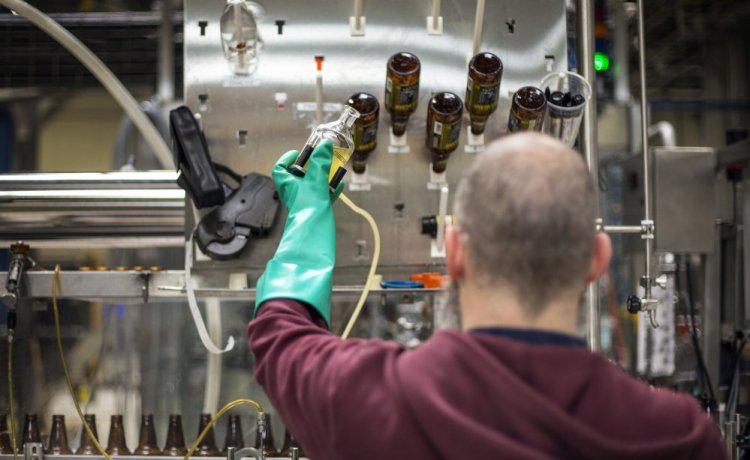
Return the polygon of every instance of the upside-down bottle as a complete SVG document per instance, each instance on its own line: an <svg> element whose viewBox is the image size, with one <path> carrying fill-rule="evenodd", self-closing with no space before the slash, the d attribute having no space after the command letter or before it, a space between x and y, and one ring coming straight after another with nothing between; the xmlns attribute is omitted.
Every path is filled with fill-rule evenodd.
<svg viewBox="0 0 750 460"><path fill-rule="evenodd" d="M227 451L231 447L239 450L245 447L245 446L240 417L241 416L234 414L229 415L226 432L225 439L224 451Z"/></svg>
<svg viewBox="0 0 750 460"><path fill-rule="evenodd" d="M392 126L392 131L395 136L401 136L405 133L408 119L416 110L418 104L420 75L421 64L418 58L414 54L406 52L399 52L390 57L387 64L387 70L385 90L385 108L391 116Z"/></svg>
<svg viewBox="0 0 750 460"><path fill-rule="evenodd" d="M65 423L65 417L62 415L52 415L52 425L49 438L48 446L44 451L45 455L70 455L73 453L69 448Z"/></svg>
<svg viewBox="0 0 750 460"><path fill-rule="evenodd" d="M537 87L527 86L521 88L513 95L511 109L508 124L508 129L510 132L527 131L541 131L546 108L546 98L543 91Z"/></svg>
<svg viewBox="0 0 750 460"><path fill-rule="evenodd" d="M470 117L472 134L478 135L484 132L488 117L496 110L498 104L499 88L501 82L503 67L501 60L495 54L488 52L481 52L473 57L469 64L468 80L465 101L466 109Z"/></svg>
<svg viewBox="0 0 750 460"><path fill-rule="evenodd" d="M0 454L9 454L13 453L12 448L12 443L11 443L6 414L0 414Z"/></svg>
<svg viewBox="0 0 750 460"><path fill-rule="evenodd" d="M105 451L111 456L113 455L117 456L132 455L126 444L126 442L123 424L123 415L112 415L107 447Z"/></svg>
<svg viewBox="0 0 750 460"><path fill-rule="evenodd" d="M23 432L22 437L22 446L28 443L42 443L40 434L37 414L25 414L25 420Z"/></svg>
<svg viewBox="0 0 750 460"><path fill-rule="evenodd" d="M139 437L139 443L134 452L135 455L146 456L156 456L161 455L161 451L158 446L153 419L154 419L153 414L142 414L142 419Z"/></svg>
<svg viewBox="0 0 750 460"><path fill-rule="evenodd" d="M198 445L194 455L207 457L210 456L220 456L221 453L216 444L214 434L213 427L211 427ZM205 413L200 414L200 419L198 431L198 437L202 432L208 426L211 419L211 414Z"/></svg>
<svg viewBox="0 0 750 460"><path fill-rule="evenodd" d="M187 455L187 449L185 443L181 417L181 415L175 414L171 414L169 417L169 422L166 442L163 451L164 455L181 457Z"/></svg>
<svg viewBox="0 0 750 460"><path fill-rule="evenodd" d="M77 450L77 455L97 455L99 454L95 445L91 439L88 433L85 429L82 429L79 441L79 446ZM85 414L84 419L88 425L97 441L98 441L98 437L95 414Z"/></svg>
<svg viewBox="0 0 750 460"><path fill-rule="evenodd" d="M279 457L291 457L291 449L295 447L297 448L300 457L304 457L306 456L303 449L287 428L285 434L284 443L282 449L279 453Z"/></svg>
<svg viewBox="0 0 750 460"><path fill-rule="evenodd" d="M447 92L442 92L434 95L428 105L426 146L432 151L432 167L434 172L441 173L445 171L450 153L454 151L458 146L461 128L461 121L463 106L460 97L453 93Z"/></svg>
<svg viewBox="0 0 750 460"><path fill-rule="evenodd" d="M377 144L377 136L380 106L376 97L368 93L362 92L353 95L348 99L347 104L357 110L361 114L355 121L353 129L354 152L352 158L352 167L355 173L361 174L365 172L366 166L366 162L370 154L375 148Z"/></svg>
<svg viewBox="0 0 750 460"><path fill-rule="evenodd" d="M260 450L262 445L262 451L265 456L271 456L273 457L278 456L278 451L276 450L272 427L271 423L270 414L264 412L263 416L265 420L266 438L261 442L261 434L259 429L256 429L255 448Z"/></svg>

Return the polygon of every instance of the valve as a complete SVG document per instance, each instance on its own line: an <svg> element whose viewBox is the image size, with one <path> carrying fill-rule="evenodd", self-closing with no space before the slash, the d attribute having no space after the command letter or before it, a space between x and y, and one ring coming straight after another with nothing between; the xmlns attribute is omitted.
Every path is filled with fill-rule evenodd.
<svg viewBox="0 0 750 460"><path fill-rule="evenodd" d="M626 301L627 311L632 314L636 314L642 310L642 303L640 297L633 295L629 295Z"/></svg>

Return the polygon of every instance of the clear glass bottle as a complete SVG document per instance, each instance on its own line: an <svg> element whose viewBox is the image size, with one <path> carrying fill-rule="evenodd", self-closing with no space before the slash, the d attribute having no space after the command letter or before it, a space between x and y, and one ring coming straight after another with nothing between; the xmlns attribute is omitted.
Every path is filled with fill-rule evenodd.
<svg viewBox="0 0 750 460"><path fill-rule="evenodd" d="M105 451L107 454L116 456L131 455L131 453L126 444L123 422L123 415L112 415L107 447Z"/></svg>
<svg viewBox="0 0 750 460"><path fill-rule="evenodd" d="M450 153L456 149L459 142L461 127L461 120L463 109L463 104L459 96L448 91L434 94L428 105L426 146L432 151L432 167L434 172L441 173L445 171Z"/></svg>
<svg viewBox="0 0 750 460"><path fill-rule="evenodd" d="M22 446L28 443L42 443L40 434L37 414L30 414L26 413L25 416L25 420L23 432L22 437Z"/></svg>
<svg viewBox="0 0 750 460"><path fill-rule="evenodd" d="M353 95L348 99L347 104L359 112L360 116L355 121L353 129L354 152L352 158L352 168L354 172L360 174L365 172L366 166L366 162L370 154L376 147L380 105L376 97L368 93L362 92Z"/></svg>
<svg viewBox="0 0 750 460"><path fill-rule="evenodd" d="M44 455L72 455L73 453L69 448L66 428L65 423L65 417L62 415L52 415L52 425L49 437L48 447L44 451Z"/></svg>
<svg viewBox="0 0 750 460"><path fill-rule="evenodd" d="M520 131L541 131L546 109L546 98L544 93L541 89L530 86L526 86L517 90L513 97L508 124L508 130L512 133Z"/></svg>
<svg viewBox="0 0 750 460"><path fill-rule="evenodd" d="M0 414L0 454L13 454L12 445L10 437L10 432L7 420L6 414Z"/></svg>
<svg viewBox="0 0 750 460"><path fill-rule="evenodd" d="M227 433L224 439L224 452L228 451L231 446L238 450L245 447L245 439L242 435L242 423L240 420L240 416L235 414L230 414L227 423Z"/></svg>
<svg viewBox="0 0 750 460"><path fill-rule="evenodd" d="M416 111L419 97L419 88L421 64L416 55L406 52L399 52L390 57L387 64L387 70L385 90L385 108L391 116L393 135L400 136L405 133L409 117Z"/></svg>
<svg viewBox="0 0 750 460"><path fill-rule="evenodd" d="M263 416L265 420L266 437L264 441L262 450L264 455L267 456L274 457L278 456L278 451L276 450L271 421L269 413L264 413ZM257 449L261 449L261 435L260 431L256 427L256 434L254 447Z"/></svg>
<svg viewBox="0 0 750 460"><path fill-rule="evenodd" d="M187 449L185 443L181 417L179 414L171 414L169 417L169 422L167 436L163 451L164 455L182 457L187 454Z"/></svg>
<svg viewBox="0 0 750 460"><path fill-rule="evenodd" d="M251 74L257 69L258 53L259 45L257 24L253 14L245 0L228 0L225 7L220 20L220 31L225 58L229 61L233 72L239 75L246 75Z"/></svg>
<svg viewBox="0 0 750 460"><path fill-rule="evenodd" d="M147 456L156 456L161 455L161 451L158 446L153 419L154 419L153 414L142 414L142 419L139 437L139 443L134 452L134 455Z"/></svg>
<svg viewBox="0 0 750 460"><path fill-rule="evenodd" d="M314 149L319 143L326 139L332 140L333 145L333 159L329 175L329 187L333 193L347 171L343 167L348 161L354 149L354 143L352 133L352 128L356 120L360 116L359 112L350 106L344 106L341 116L337 121L319 125L315 128L305 144L296 160L290 167L289 172L300 177L304 176L307 164Z"/></svg>
<svg viewBox="0 0 750 460"><path fill-rule="evenodd" d="M497 109L499 93L503 69L502 61L495 54L488 52L481 52L473 57L469 64L468 80L465 101L466 109L470 117L472 134L478 135L484 132L488 117Z"/></svg>
<svg viewBox="0 0 750 460"><path fill-rule="evenodd" d="M206 457L220 456L221 453L216 444L214 434L213 427L211 427L198 445L194 455ZM200 414L198 433L198 437L208 425L211 419L211 414L205 413Z"/></svg>
<svg viewBox="0 0 750 460"><path fill-rule="evenodd" d="M77 455L99 455L98 451L85 428L82 428L79 441L79 446L76 452ZM98 437L95 414L85 414L84 419L90 428L94 436L98 442Z"/></svg>

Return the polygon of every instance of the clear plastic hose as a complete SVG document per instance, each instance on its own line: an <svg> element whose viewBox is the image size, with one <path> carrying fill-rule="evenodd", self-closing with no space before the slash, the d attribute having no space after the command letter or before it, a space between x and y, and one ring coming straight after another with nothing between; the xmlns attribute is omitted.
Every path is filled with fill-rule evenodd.
<svg viewBox="0 0 750 460"><path fill-rule="evenodd" d="M381 242L378 227L373 217L365 210L359 207L350 200L343 192L340 196L341 201L349 207L354 212L362 216L369 224L373 233L374 245L372 260L369 272L364 287L354 311L351 316L341 337L345 339L349 336L363 308L370 291L371 283L376 271L380 256Z"/></svg>
<svg viewBox="0 0 750 460"><path fill-rule="evenodd" d="M119 104L132 120L143 136L164 169L172 169L174 166L170 149L158 131L143 112L136 101L124 86L102 61L72 34L44 13L22 0L0 0L0 4L12 10L27 19L46 33L71 53L92 73Z"/></svg>

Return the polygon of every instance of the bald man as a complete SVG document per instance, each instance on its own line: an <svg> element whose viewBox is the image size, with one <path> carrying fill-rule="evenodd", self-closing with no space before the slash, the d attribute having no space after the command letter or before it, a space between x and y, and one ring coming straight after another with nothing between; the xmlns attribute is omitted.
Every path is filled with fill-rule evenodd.
<svg viewBox="0 0 750 460"><path fill-rule="evenodd" d="M606 271L612 251L607 235L595 232L596 202L591 178L580 156L558 141L536 134L517 134L492 143L475 160L460 184L456 206L458 224L446 230L447 270L457 294L463 330L440 331L418 349L408 351L394 343L377 340L341 340L326 329L331 312L324 289L330 289L331 245L327 239L311 246L306 228L335 228L326 184L331 154L330 144L316 148L304 180L285 173L296 152L283 156L273 174L289 214L285 234L259 285L254 320L248 325L249 344L255 356L255 375L289 428L313 460L422 459L681 459L719 459L728 458L715 425L690 396L653 388L633 378L600 355L590 352L575 331L582 291ZM325 191L310 199L316 189Z"/></svg>

